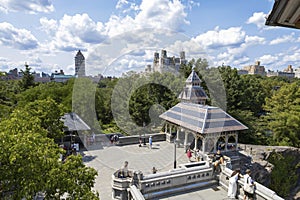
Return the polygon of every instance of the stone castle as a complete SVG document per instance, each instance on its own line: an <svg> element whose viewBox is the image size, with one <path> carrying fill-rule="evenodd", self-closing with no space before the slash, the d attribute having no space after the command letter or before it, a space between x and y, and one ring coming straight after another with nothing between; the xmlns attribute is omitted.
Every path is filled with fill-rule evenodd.
<svg viewBox="0 0 300 200"><path fill-rule="evenodd" d="M168 57L167 55L167 51L165 50L161 50L161 55L157 52L154 53L154 57L152 67L151 65L147 65L145 71L148 72L160 72L160 73L168 71L179 71L180 65L182 64L186 64L187 62L186 58L185 57L185 52L183 51L180 52L180 56L179 57L171 56L173 57Z"/></svg>

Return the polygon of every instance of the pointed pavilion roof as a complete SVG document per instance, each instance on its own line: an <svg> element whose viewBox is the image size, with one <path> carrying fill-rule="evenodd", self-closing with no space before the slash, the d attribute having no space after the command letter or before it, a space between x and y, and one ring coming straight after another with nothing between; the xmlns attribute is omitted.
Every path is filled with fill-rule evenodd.
<svg viewBox="0 0 300 200"><path fill-rule="evenodd" d="M245 130L249 128L247 127L237 120L224 111L220 108L216 107L191 103L185 103L181 102L159 116L161 118L167 121L182 127L201 134L213 133L220 132L236 131Z"/></svg>
<svg viewBox="0 0 300 200"><path fill-rule="evenodd" d="M186 84L181 93L179 94L178 98L183 101L193 103L200 102L200 100L207 100L208 98L204 90L200 85L202 81L201 80L197 74L193 69L191 73L185 82L186 82Z"/></svg>
<svg viewBox="0 0 300 200"><path fill-rule="evenodd" d="M192 71L188 78L187 77L186 83L189 84L196 85L197 83L197 85L201 83L202 82L198 75L197 74L194 70L193 68Z"/></svg>

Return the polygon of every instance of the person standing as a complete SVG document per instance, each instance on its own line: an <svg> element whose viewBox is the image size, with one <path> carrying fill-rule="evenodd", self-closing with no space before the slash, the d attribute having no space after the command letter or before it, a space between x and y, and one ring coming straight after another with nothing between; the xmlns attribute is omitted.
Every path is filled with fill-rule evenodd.
<svg viewBox="0 0 300 200"><path fill-rule="evenodd" d="M151 150L152 148L152 136L150 136L149 139L149 146Z"/></svg>
<svg viewBox="0 0 300 200"><path fill-rule="evenodd" d="M192 153L190 149L190 147L187 151L187 156L189 160L190 163L191 161Z"/></svg>
<svg viewBox="0 0 300 200"><path fill-rule="evenodd" d="M253 180L250 175L251 174L251 170L247 168L246 173L244 176L244 196L243 200L246 200L248 197L248 200L253 200L254 194L254 190L255 184ZM251 191L246 191L247 189L247 187L252 187L252 191L250 192Z"/></svg>
<svg viewBox="0 0 300 200"><path fill-rule="evenodd" d="M157 170L154 166L152 169L152 173L155 174L156 174Z"/></svg>
<svg viewBox="0 0 300 200"><path fill-rule="evenodd" d="M129 176L128 169L128 161L125 161L123 166L122 166L120 171L121 173L121 177L124 178L128 177Z"/></svg>
<svg viewBox="0 0 300 200"><path fill-rule="evenodd" d="M201 157L199 149L197 149L195 153L195 157L198 163L201 159L199 158Z"/></svg>
<svg viewBox="0 0 300 200"><path fill-rule="evenodd" d="M239 178L240 171L239 170L235 170L231 175L231 177L229 179L228 192L227 196L229 197L227 198L231 198L235 199L236 198L237 190L237 182Z"/></svg>

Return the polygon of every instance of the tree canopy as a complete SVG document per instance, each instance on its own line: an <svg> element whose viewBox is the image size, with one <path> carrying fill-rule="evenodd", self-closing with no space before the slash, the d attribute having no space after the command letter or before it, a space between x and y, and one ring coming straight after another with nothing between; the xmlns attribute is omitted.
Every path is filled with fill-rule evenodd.
<svg viewBox="0 0 300 200"><path fill-rule="evenodd" d="M91 190L94 184L95 177L97 173L94 169L84 166L81 156L70 156L65 163L60 160L60 155L65 153L63 149L59 147L49 135L50 132L58 132L60 126L57 118L58 112L48 108L56 105L52 99L46 100L40 100L31 103L22 108L15 109L10 116L0 122L0 175L1 179L0 183L1 187L2 198L7 199L33 199L39 192L43 193L46 199L59 199L62 195L66 194L75 199L98 199L98 195Z"/></svg>

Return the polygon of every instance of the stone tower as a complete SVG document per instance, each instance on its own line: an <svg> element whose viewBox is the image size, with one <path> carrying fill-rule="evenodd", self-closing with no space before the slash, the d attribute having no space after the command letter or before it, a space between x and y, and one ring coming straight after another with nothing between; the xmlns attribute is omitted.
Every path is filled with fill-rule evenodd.
<svg viewBox="0 0 300 200"><path fill-rule="evenodd" d="M75 76L80 77L85 76L85 58L81 52L80 50L79 50L76 55L75 58Z"/></svg>
<svg viewBox="0 0 300 200"><path fill-rule="evenodd" d="M186 81L186 84L183 90L179 95L178 97L181 101L182 102L188 102L198 104L205 105L208 98L204 90L201 86L201 80L197 74L193 69Z"/></svg>

